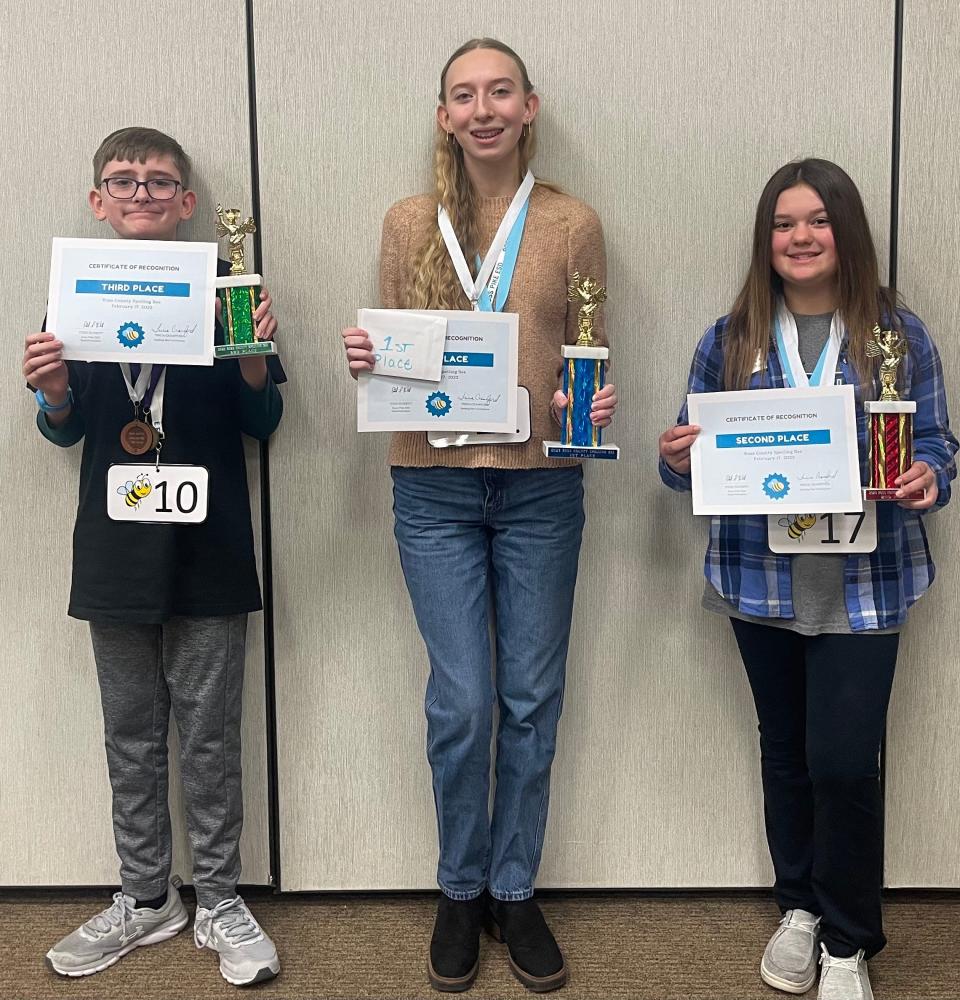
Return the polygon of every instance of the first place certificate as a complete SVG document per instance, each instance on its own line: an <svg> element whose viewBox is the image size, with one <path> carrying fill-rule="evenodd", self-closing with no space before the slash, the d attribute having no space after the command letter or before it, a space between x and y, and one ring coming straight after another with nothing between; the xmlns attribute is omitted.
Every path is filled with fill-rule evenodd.
<svg viewBox="0 0 960 1000"><path fill-rule="evenodd" d="M715 515L859 512L863 510L853 387L845 385L804 389L774 389L688 394L689 422L702 428L690 451L694 514Z"/></svg>
<svg viewBox="0 0 960 1000"><path fill-rule="evenodd" d="M517 429L518 347L519 318L515 313L474 311L417 310L419 316L444 318L447 323L439 381L418 380L375 374L360 374L358 381L358 431L439 431L515 433ZM384 323L388 323L390 313L381 312Z"/></svg>
<svg viewBox="0 0 960 1000"><path fill-rule="evenodd" d="M53 238L47 320L47 329L64 342L63 357L69 360L206 365L213 364L215 284L217 265L217 244L170 241Z"/></svg>

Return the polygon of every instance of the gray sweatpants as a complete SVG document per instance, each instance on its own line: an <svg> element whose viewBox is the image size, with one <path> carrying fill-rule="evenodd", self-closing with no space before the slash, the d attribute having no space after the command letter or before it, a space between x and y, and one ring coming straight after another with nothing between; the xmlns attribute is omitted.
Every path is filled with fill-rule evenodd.
<svg viewBox="0 0 960 1000"><path fill-rule="evenodd" d="M240 868L239 842L243 820L241 774L241 714L247 614L227 616L173 618L161 625L90 623L104 718L105 745L113 800L113 824L123 892L142 900L163 895L170 876L172 847L168 800L168 725L171 705L181 746L181 773L188 830L193 856L193 881L200 906L210 908L235 894Z"/></svg>

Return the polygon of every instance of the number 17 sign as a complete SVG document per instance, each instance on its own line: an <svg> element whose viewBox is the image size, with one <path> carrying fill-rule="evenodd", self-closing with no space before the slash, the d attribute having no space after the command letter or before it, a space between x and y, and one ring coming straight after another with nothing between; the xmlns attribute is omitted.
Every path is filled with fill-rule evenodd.
<svg viewBox="0 0 960 1000"><path fill-rule="evenodd" d="M878 544L876 504L867 503L862 512L790 514L780 517L768 514L768 545L772 552L784 554L845 554L874 552Z"/></svg>

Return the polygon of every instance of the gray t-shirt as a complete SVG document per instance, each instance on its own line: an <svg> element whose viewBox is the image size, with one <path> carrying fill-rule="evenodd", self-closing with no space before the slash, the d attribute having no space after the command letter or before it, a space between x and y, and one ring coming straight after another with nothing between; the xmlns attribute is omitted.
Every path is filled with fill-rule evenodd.
<svg viewBox="0 0 960 1000"><path fill-rule="evenodd" d="M847 556L819 554L791 555L792 592L795 618L789 619L766 618L745 614L736 609L715 590L709 580L705 580L702 606L707 610L739 619L788 629L806 635L816 635L824 633L851 633L845 602L843 573ZM817 315L796 315L799 354L806 373L812 375L829 336L833 313ZM837 371L826 384L835 384L841 375ZM880 632L897 632L900 628L890 628Z"/></svg>

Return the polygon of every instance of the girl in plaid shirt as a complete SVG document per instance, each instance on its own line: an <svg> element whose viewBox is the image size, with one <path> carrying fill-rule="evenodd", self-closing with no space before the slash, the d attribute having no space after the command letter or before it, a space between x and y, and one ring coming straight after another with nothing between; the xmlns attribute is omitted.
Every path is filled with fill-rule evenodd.
<svg viewBox="0 0 960 1000"><path fill-rule="evenodd" d="M843 383L855 386L862 481L866 482L867 420L862 401L878 398L877 364L866 352L875 324L898 331L908 348L900 368L900 396L915 401L913 463L897 481L899 502L875 504L877 545L873 552L823 555L799 547L797 556L773 553L767 539L777 529L763 516L713 517L705 563L704 607L730 617L755 700L759 720L766 831L776 875L775 895L783 917L761 960L761 978L774 988L799 995L812 987L821 962L819 1000L873 1000L865 961L885 946L881 913L883 815L878 759L905 611L927 590L934 576L922 515L949 502L958 443L949 428L941 363L922 321L898 305L894 291L880 286L876 254L859 191L845 172L829 161L809 159L785 165L769 179L757 207L750 271L729 315L717 321L698 343L687 387L691 393ZM700 429L688 424L685 405L676 424L660 437L660 478L674 490L690 490L690 448Z"/></svg>

